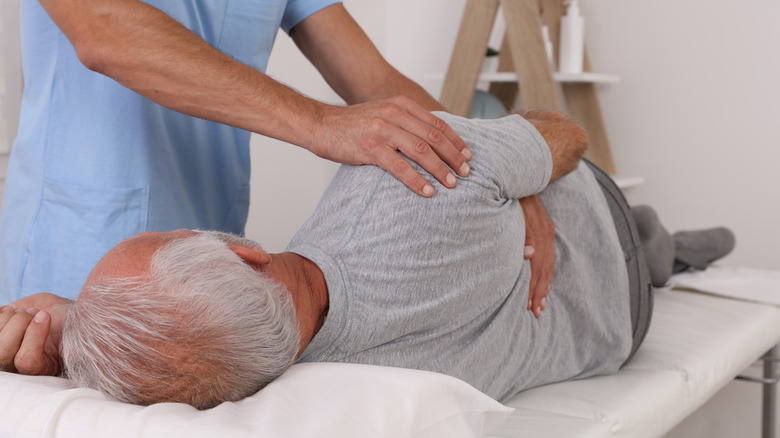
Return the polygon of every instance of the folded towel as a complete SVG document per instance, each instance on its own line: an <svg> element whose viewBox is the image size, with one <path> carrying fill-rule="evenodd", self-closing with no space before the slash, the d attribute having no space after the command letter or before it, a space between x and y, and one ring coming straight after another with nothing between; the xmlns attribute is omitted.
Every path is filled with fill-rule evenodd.
<svg viewBox="0 0 780 438"><path fill-rule="evenodd" d="M683 272L672 276L669 283L673 289L681 289L690 290L742 300L769 304L780 306L780 271L765 270L737 267L725 267L711 265L706 270Z"/></svg>

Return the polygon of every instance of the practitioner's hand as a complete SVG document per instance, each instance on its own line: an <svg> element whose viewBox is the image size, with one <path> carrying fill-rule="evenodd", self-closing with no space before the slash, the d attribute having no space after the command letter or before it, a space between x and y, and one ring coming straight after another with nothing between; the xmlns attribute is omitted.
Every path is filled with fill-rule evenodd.
<svg viewBox="0 0 780 438"><path fill-rule="evenodd" d="M0 370L31 375L58 375L61 369L59 351L61 332L65 313L71 301L52 294L40 293L16 301L8 305L0 307Z"/></svg>
<svg viewBox="0 0 780 438"><path fill-rule="evenodd" d="M528 310L532 310L535 316L539 318L542 310L546 308L546 297L549 293L555 265L554 225L538 195L533 195L519 200L524 213L526 229L525 258L530 259L531 275L529 291Z"/></svg>
<svg viewBox="0 0 780 438"><path fill-rule="evenodd" d="M310 150L318 156L346 164L374 164L388 171L419 195L429 197L434 194L434 189L398 152L419 164L446 187L453 188L457 180L450 169L456 170L457 174L464 177L471 172L467 162L471 157L471 152L461 138L444 122L410 99L402 96L387 99L376 100L344 107L328 106L322 118L321 132L317 139L321 143Z"/></svg>

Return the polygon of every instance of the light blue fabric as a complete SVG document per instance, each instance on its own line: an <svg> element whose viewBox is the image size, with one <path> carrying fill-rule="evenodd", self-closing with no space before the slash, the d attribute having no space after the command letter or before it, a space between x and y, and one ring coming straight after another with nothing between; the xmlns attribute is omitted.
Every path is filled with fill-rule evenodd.
<svg viewBox="0 0 780 438"><path fill-rule="evenodd" d="M72 46L36 0L21 0L21 33L25 85L19 133L14 146L4 194L0 232L0 304L37 292L52 292L69 298L77 294L95 262L118 241L144 231L164 231L182 228L214 229L243 234L248 211L250 166L249 132L172 112L123 87L108 77L89 71L79 61ZM307 16L338 0L148 0L218 49L244 63L264 72L279 27L288 31Z"/></svg>

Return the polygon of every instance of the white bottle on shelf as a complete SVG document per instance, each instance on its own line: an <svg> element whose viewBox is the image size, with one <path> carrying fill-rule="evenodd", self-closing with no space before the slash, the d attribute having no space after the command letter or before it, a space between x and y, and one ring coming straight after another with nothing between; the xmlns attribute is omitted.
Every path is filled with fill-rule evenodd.
<svg viewBox="0 0 780 438"><path fill-rule="evenodd" d="M553 45L551 40L549 31L549 27L543 24L542 29L542 35L545 48L546 56L547 54L548 61L553 71L555 71L556 62L554 58L554 52Z"/></svg>
<svg viewBox="0 0 780 438"><path fill-rule="evenodd" d="M585 22L584 18L580 13L579 0L567 0L565 3L567 7L566 13L561 19L559 57L559 69L561 73L575 74L582 73L583 69L584 49L584 34Z"/></svg>

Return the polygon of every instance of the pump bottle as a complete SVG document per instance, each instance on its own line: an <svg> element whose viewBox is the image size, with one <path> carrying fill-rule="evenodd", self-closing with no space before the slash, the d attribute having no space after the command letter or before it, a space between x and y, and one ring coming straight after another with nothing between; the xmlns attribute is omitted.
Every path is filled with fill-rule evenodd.
<svg viewBox="0 0 780 438"><path fill-rule="evenodd" d="M582 73L583 69L584 49L584 29L585 25L584 18L580 13L579 0L567 0L565 3L567 7L566 13L561 19L559 57L559 68L561 73L573 74Z"/></svg>

